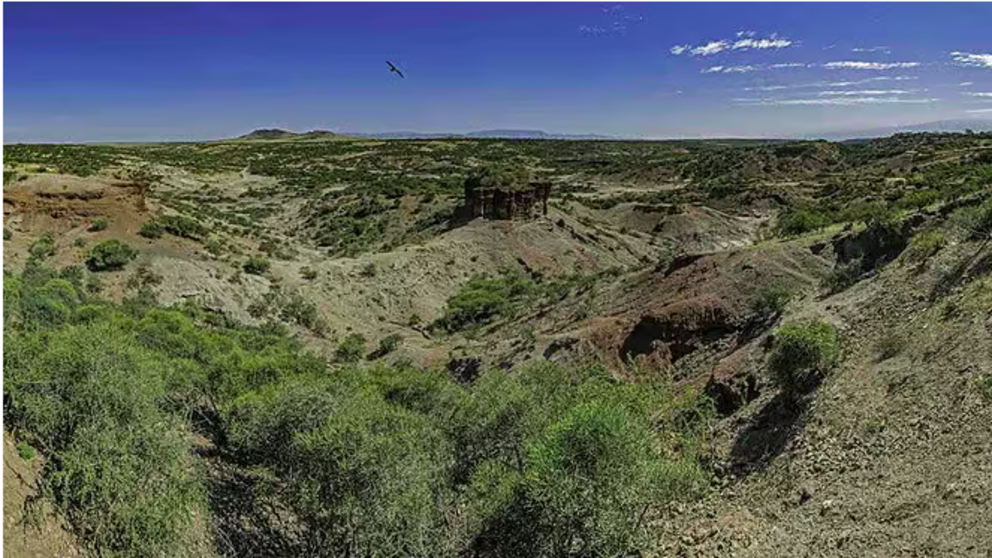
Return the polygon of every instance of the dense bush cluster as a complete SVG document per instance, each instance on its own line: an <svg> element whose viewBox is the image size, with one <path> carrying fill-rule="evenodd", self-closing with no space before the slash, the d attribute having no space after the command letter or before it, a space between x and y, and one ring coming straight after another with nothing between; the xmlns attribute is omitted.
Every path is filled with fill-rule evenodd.
<svg viewBox="0 0 992 558"><path fill-rule="evenodd" d="M536 366L511 375L494 369L465 387L444 374L412 368L350 364L364 353L364 339L357 338L340 368L333 370L276 327L246 328L190 305L167 310L150 305L114 305L93 298L82 289L86 272L77 267L55 272L33 260L22 276L5 275L4 415L6 423L46 456L43 490L68 517L81 542L98 555L140 557L200 555L212 532L211 482L190 452L194 423L230 457L230 466L266 472L273 489L262 491L292 511L313 554L328 556L590 556L619 555L650 546L647 527L670 503L696 494L707 482L698 460L709 405L690 391L674 391L669 383L620 383L599 367ZM396 341L386 338L379 350L390 349Z"/></svg>
<svg viewBox="0 0 992 558"><path fill-rule="evenodd" d="M209 229L192 218L180 215L166 215L158 218L157 221L164 231L175 236L187 238L194 240L201 240L209 234Z"/></svg>
<svg viewBox="0 0 992 558"><path fill-rule="evenodd" d="M511 310L514 303L536 291L536 286L531 280L515 274L507 274L499 277L489 278L480 276L473 278L455 295L448 300L444 312L435 325L450 331L455 331L483 323L498 315L505 314Z"/></svg>
<svg viewBox="0 0 992 558"><path fill-rule="evenodd" d="M100 242L93 246L87 254L85 262L91 271L101 271L116 270L121 268L138 256L138 252L127 244L115 239Z"/></svg>

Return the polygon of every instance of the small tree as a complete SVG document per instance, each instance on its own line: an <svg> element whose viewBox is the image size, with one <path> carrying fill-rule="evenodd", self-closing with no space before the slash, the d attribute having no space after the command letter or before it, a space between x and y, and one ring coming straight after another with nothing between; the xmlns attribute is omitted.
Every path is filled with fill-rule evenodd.
<svg viewBox="0 0 992 558"><path fill-rule="evenodd" d="M776 332L769 364L774 379L784 394L789 397L801 396L815 388L826 374L835 366L839 358L839 348L836 327L826 322L818 320L806 323L785 325Z"/></svg>
<svg viewBox="0 0 992 558"><path fill-rule="evenodd" d="M100 242L91 249L86 259L86 263L91 271L103 271L120 269L137 257L137 251L126 244L115 239Z"/></svg>
<svg viewBox="0 0 992 558"><path fill-rule="evenodd" d="M109 226L107 219L103 218L96 218L91 224L88 228L88 232L96 232L104 230Z"/></svg>
<svg viewBox="0 0 992 558"><path fill-rule="evenodd" d="M360 361L364 355L366 340L363 335L356 333L352 333L345 337L336 350L335 355L338 361L351 363Z"/></svg>
<svg viewBox="0 0 992 558"><path fill-rule="evenodd" d="M246 273L257 275L262 275L268 271L270 264L267 259L259 257L251 257L243 264L243 268Z"/></svg>
<svg viewBox="0 0 992 558"><path fill-rule="evenodd" d="M143 223L139 231L139 235L151 239L159 239L163 234L164 230L162 225L156 221L149 221L147 222Z"/></svg>

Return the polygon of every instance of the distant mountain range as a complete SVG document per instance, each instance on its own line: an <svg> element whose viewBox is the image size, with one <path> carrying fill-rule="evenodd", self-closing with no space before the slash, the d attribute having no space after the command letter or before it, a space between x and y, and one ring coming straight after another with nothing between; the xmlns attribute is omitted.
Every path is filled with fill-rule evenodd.
<svg viewBox="0 0 992 558"><path fill-rule="evenodd" d="M235 139L241 141L319 141L363 138L386 139L429 139L464 138L521 139L590 140L612 140L635 139L595 134L566 134L552 133L541 130L515 129L496 129L465 132L450 132L430 133L410 131L381 132L377 133L347 132L341 133L324 130L315 130L301 133L278 129L258 129ZM992 131L992 120L945 120L909 125L882 127L869 129L797 135L794 139L823 139L839 141L891 136L898 133L937 132Z"/></svg>
<svg viewBox="0 0 992 558"><path fill-rule="evenodd" d="M298 140L302 141L309 140L360 138L393 139L430 139L453 138L536 139L622 139L609 136L592 134L558 134L550 133L540 130L515 130L511 129L485 130L462 133L453 132L447 133L427 133L411 131L404 131L373 133L349 132L339 133L322 130L298 133L280 129L257 129L248 134L240 136L236 140Z"/></svg>

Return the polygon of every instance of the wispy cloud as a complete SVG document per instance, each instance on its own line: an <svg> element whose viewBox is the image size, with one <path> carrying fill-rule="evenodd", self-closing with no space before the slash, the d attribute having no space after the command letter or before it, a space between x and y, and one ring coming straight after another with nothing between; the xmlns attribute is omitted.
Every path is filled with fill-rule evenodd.
<svg viewBox="0 0 992 558"><path fill-rule="evenodd" d="M827 69L843 69L866 70L873 70L877 71L884 70L919 67L921 64L918 62L897 62L887 63L856 61L837 61L824 63L823 67Z"/></svg>
<svg viewBox="0 0 992 558"><path fill-rule="evenodd" d="M578 31L583 34L595 36L612 35L621 35L625 34L629 26L640 22L644 20L642 16L628 13L621 4L608 7L601 9L605 15L602 22L597 25L583 25L578 27Z"/></svg>
<svg viewBox="0 0 992 558"><path fill-rule="evenodd" d="M734 103L755 106L852 106L886 104L923 104L930 103L940 100L933 98L916 98L894 97L866 96L862 97L810 98L788 99L733 99Z"/></svg>
<svg viewBox="0 0 992 558"><path fill-rule="evenodd" d="M969 82L971 81L967 82L963 82L959 84L959 86L964 87L968 87L973 85L973 82Z"/></svg>
<svg viewBox="0 0 992 558"><path fill-rule="evenodd" d="M771 49L779 49L789 47L794 43L790 40L776 37L773 34L771 38L759 39L748 38L739 40L733 43L731 50Z"/></svg>
<svg viewBox="0 0 992 558"><path fill-rule="evenodd" d="M968 110L965 112L972 113L992 113L992 108L987 108L985 109L978 109Z"/></svg>
<svg viewBox="0 0 992 558"><path fill-rule="evenodd" d="M992 54L980 54L955 51L951 53L952 58L955 63L962 66L983 67L992 69Z"/></svg>
<svg viewBox="0 0 992 558"><path fill-rule="evenodd" d="M774 91L786 90L801 87L803 86L799 85L790 86L784 85L774 85L772 86L767 86L745 87L743 91L761 91L765 92Z"/></svg>
<svg viewBox="0 0 992 558"><path fill-rule="evenodd" d="M687 44L673 46L669 51L674 55L680 55L687 52L692 56L709 56L726 51L738 51L780 49L792 46L796 43L788 38L781 37L774 33L764 38L758 38L755 31L738 31L735 38L715 40L696 46Z"/></svg>
<svg viewBox="0 0 992 558"><path fill-rule="evenodd" d="M891 53L890 47L884 46L876 46L874 47L861 47L853 48L851 52L857 52L872 53L877 52L887 54Z"/></svg>
<svg viewBox="0 0 992 558"><path fill-rule="evenodd" d="M741 73L747 73L760 70L760 67L752 65L741 65L739 66L713 66L703 70L700 72L704 74L715 73L722 73L726 74Z"/></svg>
<svg viewBox="0 0 992 558"><path fill-rule="evenodd" d="M712 41L706 44L691 49L690 54L694 56L707 56L716 54L727 49L729 45L727 41L719 40L721 41Z"/></svg>
<svg viewBox="0 0 992 558"><path fill-rule="evenodd" d="M830 87L845 87L883 81L907 81L920 79L917 76L879 76L859 80L835 82L825 84Z"/></svg>
<svg viewBox="0 0 992 558"><path fill-rule="evenodd" d="M833 90L826 91L822 91L817 94L820 96L871 96L894 95L904 95L917 92L917 90Z"/></svg>
<svg viewBox="0 0 992 558"><path fill-rule="evenodd" d="M828 82L822 81L783 85L772 85L747 87L743 89L746 91L774 91L792 89L817 88L837 88L848 87L886 81L907 81L919 79L917 76L879 76L853 81L846 81Z"/></svg>
<svg viewBox="0 0 992 558"><path fill-rule="evenodd" d="M812 67L815 65L803 63L794 62L792 63L779 63L770 65L769 68L774 69L797 68L801 68Z"/></svg>
<svg viewBox="0 0 992 558"><path fill-rule="evenodd" d="M992 92L965 92L964 94L968 96L986 98L992 98Z"/></svg>

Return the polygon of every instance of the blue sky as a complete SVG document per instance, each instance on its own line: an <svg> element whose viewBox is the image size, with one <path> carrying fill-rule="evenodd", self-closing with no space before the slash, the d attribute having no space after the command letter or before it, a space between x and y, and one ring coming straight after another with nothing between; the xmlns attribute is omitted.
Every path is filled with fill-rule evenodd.
<svg viewBox="0 0 992 558"><path fill-rule="evenodd" d="M206 139L238 135L259 127L371 132L414 130L426 132L508 128L660 138L722 136L764 137L858 129L941 120L992 117L992 4L804 3L540 3L271 3L65 3L4 3L4 141L94 141ZM406 80L389 73L384 60L394 61L406 74Z"/></svg>

